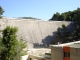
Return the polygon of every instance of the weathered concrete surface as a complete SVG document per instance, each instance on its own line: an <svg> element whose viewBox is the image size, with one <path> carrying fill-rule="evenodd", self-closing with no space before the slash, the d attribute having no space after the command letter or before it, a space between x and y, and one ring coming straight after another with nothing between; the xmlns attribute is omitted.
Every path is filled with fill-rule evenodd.
<svg viewBox="0 0 80 60"><path fill-rule="evenodd" d="M31 20L27 20L13 19L0 19L0 29L2 29L2 31L5 27L10 25L11 26L15 26L19 28L17 29L19 29L17 34L19 39L21 36L24 38L24 41L25 39L28 45L28 48L32 48L35 47L33 48L38 47L49 46L50 42L51 44L53 39L54 41L55 36L55 32L59 26L60 28L62 24L65 24L66 26L70 24L70 22L60 21L62 22L58 21L43 21Z"/></svg>

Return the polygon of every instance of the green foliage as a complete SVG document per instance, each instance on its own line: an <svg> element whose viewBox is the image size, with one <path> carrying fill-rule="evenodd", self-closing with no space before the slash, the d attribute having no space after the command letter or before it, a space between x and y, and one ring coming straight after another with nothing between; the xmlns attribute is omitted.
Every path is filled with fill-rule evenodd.
<svg viewBox="0 0 80 60"><path fill-rule="evenodd" d="M57 35L60 36L61 36L60 30L60 26L57 30Z"/></svg>
<svg viewBox="0 0 80 60"><path fill-rule="evenodd" d="M2 18L1 14L2 16L4 12L4 11L2 7L0 5L0 18Z"/></svg>
<svg viewBox="0 0 80 60"><path fill-rule="evenodd" d="M66 28L66 27L63 23L62 26L65 30Z"/></svg>
<svg viewBox="0 0 80 60"><path fill-rule="evenodd" d="M8 50L5 50L2 54L2 56L5 56L1 59L6 60L10 60L14 54L15 50L16 52L15 48L18 42L18 41L16 37L16 32L19 30L15 27L13 28L9 26L7 26L3 31L3 35L2 42L5 46L7 49Z"/></svg>
<svg viewBox="0 0 80 60"><path fill-rule="evenodd" d="M52 18L49 20L56 20L57 21L60 15L60 13L56 12L56 14L54 14Z"/></svg>
<svg viewBox="0 0 80 60"><path fill-rule="evenodd" d="M2 51L3 53L3 50L7 50L6 49L3 43L2 44L2 39L0 37L0 55Z"/></svg>
<svg viewBox="0 0 80 60"><path fill-rule="evenodd" d="M8 26L3 30L3 35L2 42L6 48L6 50L4 50L1 54L1 60L16 60L20 60L22 55L26 55L22 53L26 53L27 52L22 50L26 47L26 43L24 43L22 39L19 41L17 39L17 35L16 34L18 30L16 27L12 27ZM17 59L15 59L15 58L16 58Z"/></svg>
<svg viewBox="0 0 80 60"><path fill-rule="evenodd" d="M63 44L64 43L68 42L69 39L67 38L70 36L70 32L69 32L64 24L63 24L61 28L59 27L57 30L57 34L56 38L60 38Z"/></svg>
<svg viewBox="0 0 80 60"><path fill-rule="evenodd" d="M17 18L24 19L30 19L41 20L41 19L30 17L19 17Z"/></svg>
<svg viewBox="0 0 80 60"><path fill-rule="evenodd" d="M62 28L58 28L57 33L57 37L61 38L61 40L65 40L63 42L71 41L76 40L74 41L80 40L80 8L75 9L77 10L65 12L61 14L57 14L57 13L53 15L51 19L49 20L56 21L72 21L74 23L73 27L74 25L75 29L73 32L69 32L64 24L63 26L62 24ZM62 33L61 31L62 29ZM55 17L56 16L58 17Z"/></svg>
<svg viewBox="0 0 80 60"><path fill-rule="evenodd" d="M65 12L61 14L57 12L58 13L54 14L50 20L55 21L73 21L74 19L78 20L80 17L79 18L80 14L80 8L77 8L77 10ZM76 15L76 16L75 17L75 15Z"/></svg>
<svg viewBox="0 0 80 60"><path fill-rule="evenodd" d="M18 44L15 49L16 49L16 52L15 52L13 60L21 60L21 56L26 55L27 55L27 50L23 48L26 48L27 46L25 40L24 42L22 38L21 38L18 43Z"/></svg>

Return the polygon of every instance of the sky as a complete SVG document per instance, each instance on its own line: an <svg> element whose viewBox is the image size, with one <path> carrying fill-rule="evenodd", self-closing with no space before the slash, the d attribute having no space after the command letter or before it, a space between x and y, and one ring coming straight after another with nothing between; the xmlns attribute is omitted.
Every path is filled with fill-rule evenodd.
<svg viewBox="0 0 80 60"><path fill-rule="evenodd" d="M62 13L68 11L72 11L78 8L79 6L80 8L80 0L0 0L0 6L2 6L2 7L5 11L3 15L3 16L10 17L31 17L38 18L44 20L49 20L53 15L53 14L57 12Z"/></svg>

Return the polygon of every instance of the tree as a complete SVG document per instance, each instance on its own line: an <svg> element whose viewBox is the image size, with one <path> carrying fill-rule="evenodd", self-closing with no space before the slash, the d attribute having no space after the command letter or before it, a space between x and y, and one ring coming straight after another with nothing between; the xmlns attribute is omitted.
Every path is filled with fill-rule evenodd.
<svg viewBox="0 0 80 60"><path fill-rule="evenodd" d="M18 17L18 19L31 19L38 20L42 20L37 18L31 17Z"/></svg>
<svg viewBox="0 0 80 60"><path fill-rule="evenodd" d="M74 36L77 36L75 38L77 39L75 40L80 40L80 8L79 8L75 11L78 13L74 14L74 16L73 20L76 31L74 32Z"/></svg>
<svg viewBox="0 0 80 60"><path fill-rule="evenodd" d="M62 27L63 28L58 28L57 33L58 37L62 39L60 40L64 40L64 42L68 41L73 41L73 40L77 41L80 40L80 8L75 9L77 10L65 12L59 15L58 20L57 19L57 17L55 17L55 14L53 15L51 20L54 21L54 19L52 18L54 18L58 21L70 21L73 22L74 26L73 24L74 30L71 32L66 29L68 28L63 25ZM61 29L62 29L64 31L60 32ZM63 35L63 36L62 37L62 35ZM66 40L67 41L65 41L65 40Z"/></svg>
<svg viewBox="0 0 80 60"><path fill-rule="evenodd" d="M70 33L67 28L63 23L61 29L60 26L57 30L57 34L56 39L59 38L60 39L62 43L65 43L69 41L68 37L70 36Z"/></svg>
<svg viewBox="0 0 80 60"><path fill-rule="evenodd" d="M16 52L15 52L13 60L21 60L21 56L26 55L27 54L27 50L23 48L26 48L27 47L26 43L22 38L22 36L18 42L18 45L16 47Z"/></svg>
<svg viewBox="0 0 80 60"><path fill-rule="evenodd" d="M24 53L23 49L27 46L23 44L25 43L22 42L22 40L18 41L16 33L17 33L18 29L16 27L12 27L8 26L3 30L3 35L2 42L5 46L7 49L2 52L1 55L1 60L15 60L14 58L16 57L17 59L16 60L21 60L19 59L18 58L18 54L20 59L21 55L25 55L21 53L23 51ZM23 46L24 46L24 47L23 48Z"/></svg>
<svg viewBox="0 0 80 60"><path fill-rule="evenodd" d="M1 14L2 16L4 12L4 11L2 7L0 5L0 18L2 18Z"/></svg>
<svg viewBox="0 0 80 60"><path fill-rule="evenodd" d="M60 15L60 13L56 12L56 14L54 14L52 18L50 20L58 21L58 19Z"/></svg>
<svg viewBox="0 0 80 60"><path fill-rule="evenodd" d="M57 21L61 21L64 20L64 16L62 15L59 16Z"/></svg>
<svg viewBox="0 0 80 60"><path fill-rule="evenodd" d="M0 60L1 58L1 54L5 49L6 51L6 49L3 43L2 44L2 39L0 35ZM3 31L1 30L0 30L1 33Z"/></svg>
<svg viewBox="0 0 80 60"><path fill-rule="evenodd" d="M3 43L2 45L2 39L0 37L0 55L2 51L6 49L4 45Z"/></svg>
<svg viewBox="0 0 80 60"><path fill-rule="evenodd" d="M13 57L15 50L16 52L15 48L18 42L17 38L16 37L16 33L18 29L16 27L12 28L9 26L7 26L3 31L3 35L2 42L5 46L7 49L8 50L6 50L1 54L2 56L2 60L8 60L12 59L12 55ZM4 57L3 58L3 56L4 56Z"/></svg>
<svg viewBox="0 0 80 60"><path fill-rule="evenodd" d="M54 14L50 20L55 21L53 20L58 21L73 21L73 19L75 16L74 17L75 14L79 16L80 16L80 8L77 8L77 10L65 12L61 14L58 13ZM76 19L77 19L77 18L76 17Z"/></svg>

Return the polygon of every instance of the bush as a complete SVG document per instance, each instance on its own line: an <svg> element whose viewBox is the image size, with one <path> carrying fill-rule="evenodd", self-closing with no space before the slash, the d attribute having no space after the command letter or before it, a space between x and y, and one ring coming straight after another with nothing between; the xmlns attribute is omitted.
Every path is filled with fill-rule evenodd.
<svg viewBox="0 0 80 60"><path fill-rule="evenodd" d="M16 33L17 33L18 29L15 27L13 27L7 26L3 31L2 44L4 44L4 45L6 49L7 50L4 50L1 54L1 60L16 60L20 60L21 56L26 55L22 53L24 53L27 52L22 50L25 48L26 48L26 43L22 40L24 39L20 39L20 41L18 41ZM16 58L17 59L15 59L15 58Z"/></svg>

